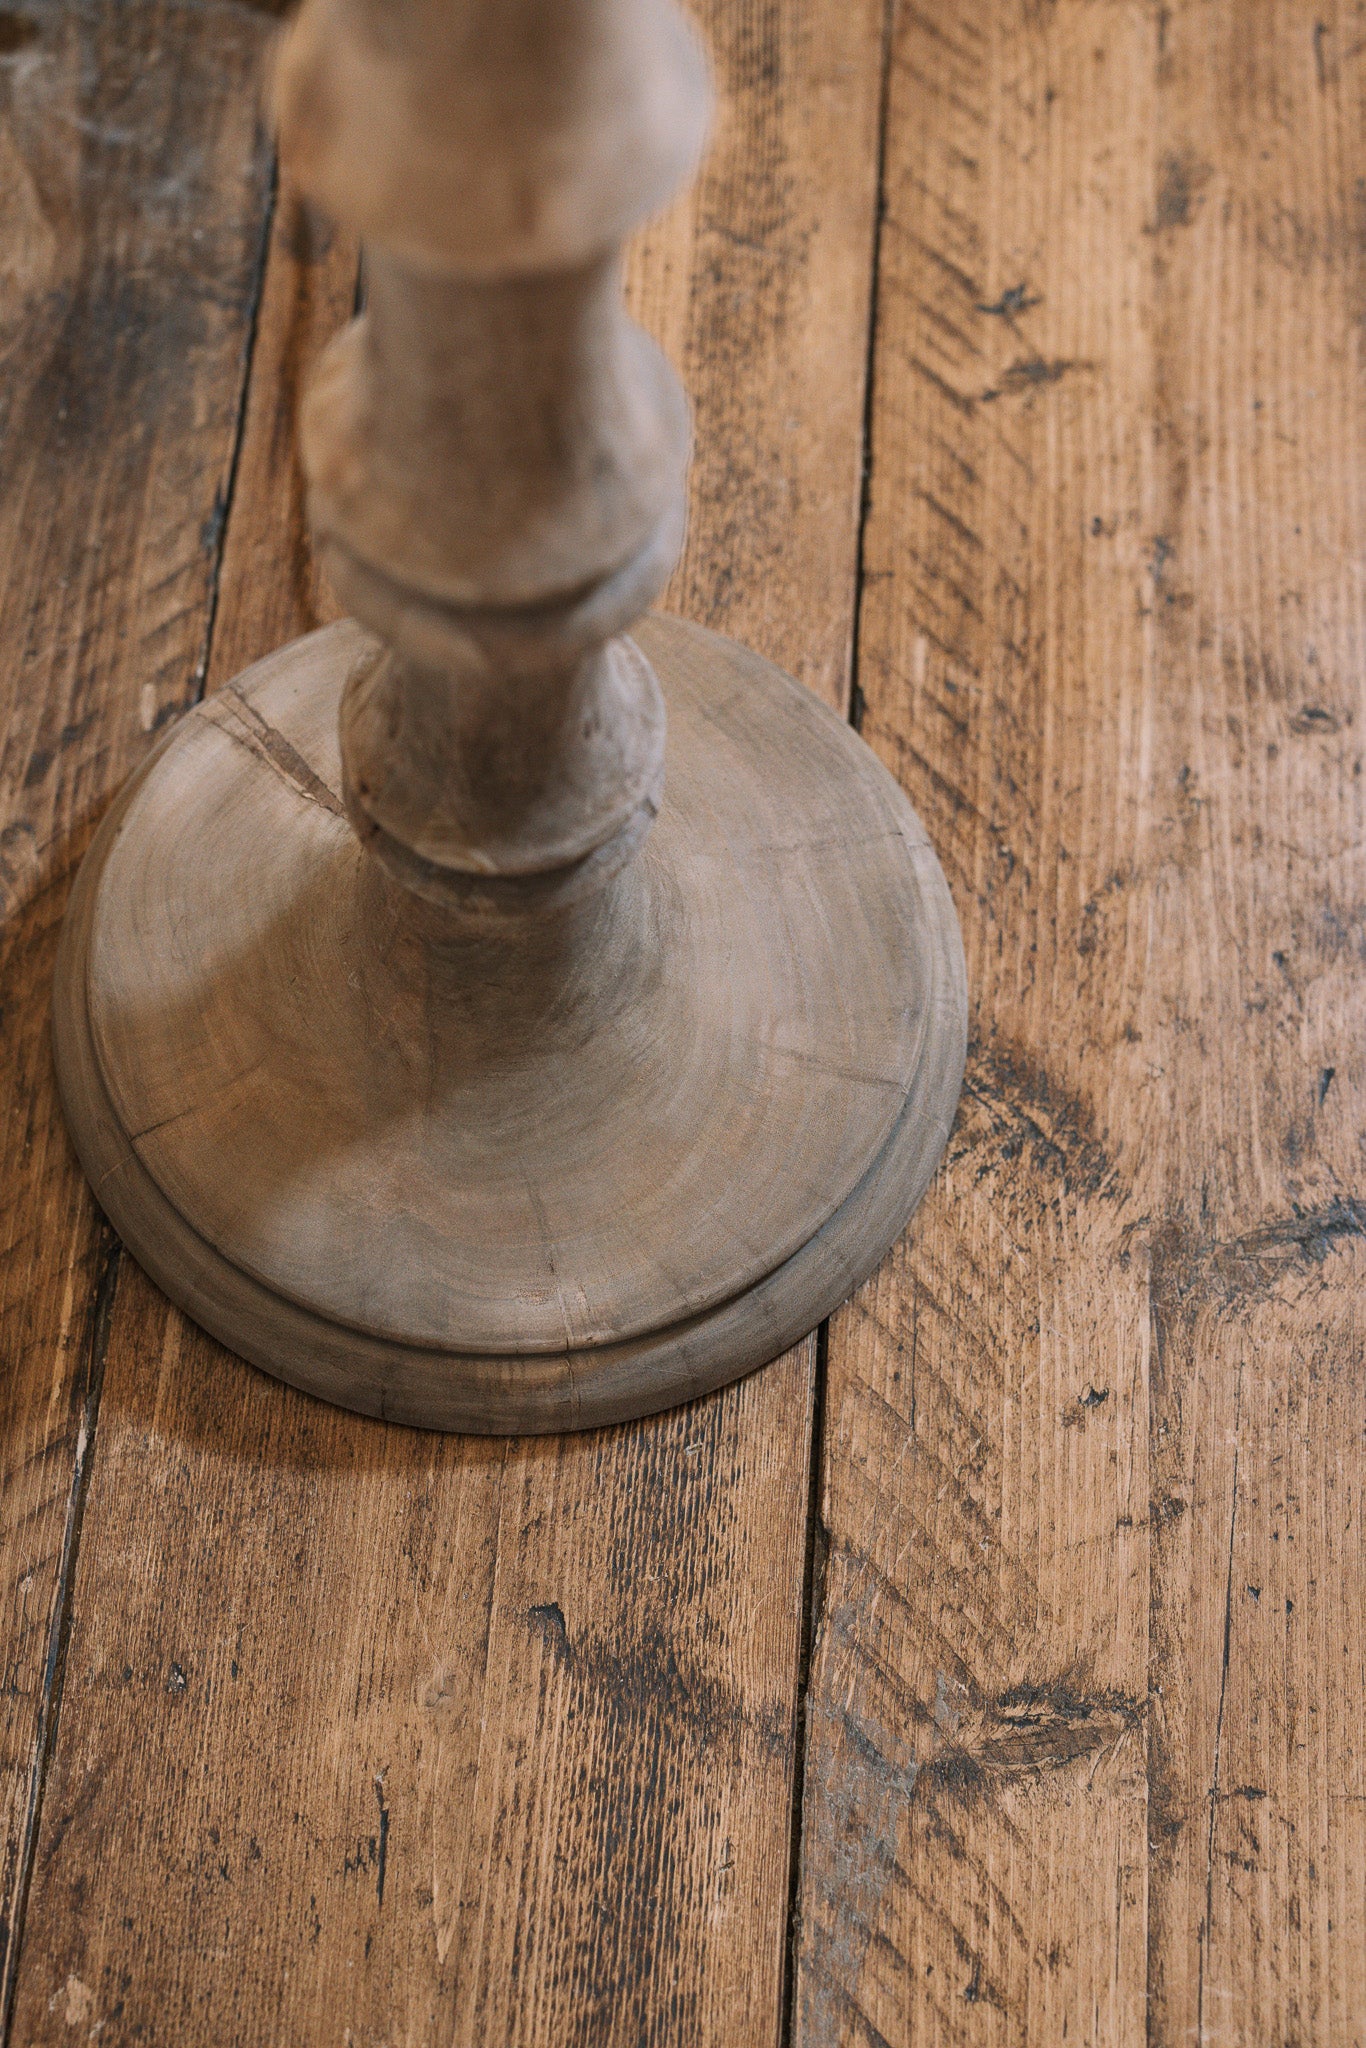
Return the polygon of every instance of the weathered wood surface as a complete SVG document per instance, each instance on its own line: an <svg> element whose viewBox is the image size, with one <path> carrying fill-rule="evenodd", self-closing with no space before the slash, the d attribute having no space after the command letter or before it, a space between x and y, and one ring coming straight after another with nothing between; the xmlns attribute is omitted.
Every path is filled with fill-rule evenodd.
<svg viewBox="0 0 1366 2048"><path fill-rule="evenodd" d="M288 1394L232 1361L174 1316L129 1263L113 1309L93 1481L85 1510L61 1717L30 1896L15 2040L64 2040L103 2023L100 2039L298 2040L774 2041L782 2013L814 1343L721 1397L646 1425L579 1440L475 1445L381 1429ZM691 528L672 603L739 635L840 702L851 640L882 45L880 8L819 5L799 13L717 4L705 24L730 107L698 193L645 240L630 264L635 306L678 360L698 414ZM256 462L250 409L226 543L220 622L248 615L214 681L312 620L290 613L298 528L282 534L288 504L247 490Z"/></svg>
<svg viewBox="0 0 1366 2048"><path fill-rule="evenodd" d="M283 181L272 210L270 241L257 317L235 478L236 516L226 520L219 590L206 684L214 690L268 651L341 615L315 563L304 512L305 485L297 438L298 410L308 375L324 345L352 314L358 293L359 256L354 240L322 218Z"/></svg>
<svg viewBox="0 0 1366 2048"><path fill-rule="evenodd" d="M1217 0L1159 6L966 4L899 10L893 52L860 649L863 732L905 779L943 856L965 926L975 1037L961 1122L944 1176L907 1242L831 1329L804 1803L795 2038L801 2042L1359 2043L1366 2013L1363 1483L1362 917L1363 362L1360 145L1366 16L1360 7Z"/></svg>
<svg viewBox="0 0 1366 2048"><path fill-rule="evenodd" d="M1366 13L1352 5L966 0L896 14L861 658L864 732L902 776L944 856L967 935L978 1044L952 1164L909 1241L831 1331L792 2035L802 2042L1352 2043L1362 2038L1363 1674L1360 1040L1363 365L1357 182ZM18 1871L36 1747L54 1741L14 2039L274 2040L441 2039L748 2042L778 2035L810 1353L682 1415L571 1445L450 1445L349 1421L269 1386L187 1330L128 1264L120 1270L58 1724L43 1685L96 1323L113 1275L54 1124L43 1037L51 946L73 854L139 748L142 681L179 705L194 684L212 572L193 551L232 441L215 409L243 340L221 278L248 279L265 189L215 36L256 35L245 15L120 11L121 48L171 21L149 82L218 165L138 289L177 323L195 226L218 234L210 350L175 362L202 404L130 432L155 434L90 527L90 454L4 442L4 646L33 646L5 757L7 854L4 1425L6 1844ZM633 301L682 366L699 410L694 522L672 602L754 643L836 699L846 672L859 382L847 365L870 262L878 22L716 6L726 77L740 88L697 204L677 208L632 259ZM215 682L319 616L284 467L260 453L278 419L265 365L301 304L277 218L209 664ZM75 248L131 232L107 156L93 142ZM350 300L345 252L304 280L324 328ZM30 758L96 710L19 797ZM121 334L136 364L159 362L156 325ZM40 341L51 306L5 297Z"/></svg>
<svg viewBox="0 0 1366 2048"><path fill-rule="evenodd" d="M68 881L99 812L163 724L197 692L217 584L222 509L229 490L269 190L269 154L257 129L252 82L263 38L261 23L242 10L173 11L138 2L0 13L0 967L3 1119L0 1123L0 1739L0 2029L8 2012L45 1756L54 1733L72 1560L98 1405L102 1349L117 1254L70 1154L52 1087L48 1039L52 961Z"/></svg>

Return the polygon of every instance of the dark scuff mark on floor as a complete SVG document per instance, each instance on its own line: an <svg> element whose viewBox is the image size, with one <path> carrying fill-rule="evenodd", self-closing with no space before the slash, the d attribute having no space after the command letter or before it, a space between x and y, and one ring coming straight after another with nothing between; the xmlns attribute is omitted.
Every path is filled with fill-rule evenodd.
<svg viewBox="0 0 1366 2048"><path fill-rule="evenodd" d="M1042 295L1029 295L1028 284L1022 281L1004 291L996 301L988 303L978 301L976 310L988 316L999 317L1012 322L1020 314L1042 304Z"/></svg>
<svg viewBox="0 0 1366 2048"><path fill-rule="evenodd" d="M528 1610L528 1618L533 1627L539 1632L552 1650L557 1662L571 1660L573 1649L569 1639L563 1610L557 1601L532 1605Z"/></svg>
<svg viewBox="0 0 1366 2048"><path fill-rule="evenodd" d="M1334 1251L1354 1239L1366 1237L1366 1200L1343 1195L1313 1210L1298 1211L1257 1226L1234 1238L1201 1242L1173 1220L1158 1232L1152 1244L1152 1297L1156 1313L1190 1306L1204 1300L1223 1310L1238 1310L1268 1296L1282 1279L1322 1265Z"/></svg>
<svg viewBox="0 0 1366 2048"><path fill-rule="evenodd" d="M376 1772L373 1782L380 1813L377 1858L377 1900L379 1908L383 1907L387 1858L387 1846L390 1823L390 1810L384 1797L384 1781L387 1767Z"/></svg>

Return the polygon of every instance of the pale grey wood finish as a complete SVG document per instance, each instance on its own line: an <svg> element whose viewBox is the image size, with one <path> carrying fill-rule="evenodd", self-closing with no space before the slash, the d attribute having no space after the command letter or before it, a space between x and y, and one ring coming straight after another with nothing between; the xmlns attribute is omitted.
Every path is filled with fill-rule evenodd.
<svg viewBox="0 0 1366 2048"><path fill-rule="evenodd" d="M534 1029L498 1044L502 991L483 982L472 1003L427 976L429 951L394 930L403 905L384 897L389 964L356 962L340 1025L326 976L342 977L336 938L362 927L373 873L343 823L329 715L361 636L333 626L271 659L194 714L106 823L74 903L59 978L58 1067L87 1170L115 1224L167 1292L240 1353L308 1389L391 1418L462 1429L584 1427L700 1393L773 1356L841 1300L896 1234L943 1150L961 1076L963 982L957 927L939 867L903 794L846 725L760 658L684 622L656 618L642 632L674 707L678 794L638 864L650 895L623 957L620 918L606 921L586 974L547 990L535 958L520 964L539 1001ZM224 973L215 897L179 824L183 810L228 821L239 872L229 894L255 935ZM821 778L858 790L861 831L841 839L818 794ZM432 1231L440 1168L454 1149L468 1176L446 1190L450 1227ZM595 1075L588 1123L554 1111L585 1067ZM665 972L669 945L686 946L702 1008ZM635 1330L611 1327L613 1302L635 1304ZM320 968L324 979L290 998L285 1029L280 995ZM576 1272L596 1278L599 1299L569 1289ZM225 848L209 825L207 870ZM788 978L805 970L805 1013ZM689 746L712 773L699 788ZM614 1075L628 1113L611 1114Z"/></svg>

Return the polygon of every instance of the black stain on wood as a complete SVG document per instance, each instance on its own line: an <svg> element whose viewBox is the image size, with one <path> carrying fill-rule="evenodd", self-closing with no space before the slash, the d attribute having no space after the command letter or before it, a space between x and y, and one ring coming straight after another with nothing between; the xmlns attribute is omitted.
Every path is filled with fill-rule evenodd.
<svg viewBox="0 0 1366 2048"><path fill-rule="evenodd" d="M528 1620L541 1634L554 1653L557 1661L572 1659L573 1650L568 1637L564 1614L558 1602L552 1602L534 1605L528 1609Z"/></svg>
<svg viewBox="0 0 1366 2048"><path fill-rule="evenodd" d="M1206 1303L1224 1311L1235 1311L1267 1297L1283 1279L1321 1266L1333 1252L1352 1240L1366 1237L1366 1201L1342 1196L1314 1210L1299 1211L1256 1227L1233 1239L1204 1242L1192 1237L1179 1223L1170 1223L1157 1234L1152 1247L1152 1296L1160 1334L1165 1313L1187 1311Z"/></svg>
<svg viewBox="0 0 1366 2048"><path fill-rule="evenodd" d="M1086 1392L1076 1397L1075 1404L1070 1404L1062 1413L1062 1425L1063 1429L1084 1426L1087 1418L1087 1412L1101 1406L1109 1399L1110 1388L1098 1390L1093 1386L1089 1386Z"/></svg>
<svg viewBox="0 0 1366 2048"><path fill-rule="evenodd" d="M1200 193L1210 176L1210 168L1188 152L1173 152L1164 156L1159 167L1154 226L1157 231L1189 226L1192 222Z"/></svg>
<svg viewBox="0 0 1366 2048"><path fill-rule="evenodd" d="M95 1808L103 1791L109 1768L107 1761L100 1759L84 1776L70 1804L58 1817L49 1840L44 1843L44 1863L49 1869L56 1864L66 1837L73 1826Z"/></svg>
<svg viewBox="0 0 1366 2048"><path fill-rule="evenodd" d="M651 1623L632 1641L611 1644L586 1638L571 1647L565 1638L565 1653L572 1659L585 1707L613 1721L654 1725L669 1729L671 1744L704 1752L737 1754L747 1735L755 1738L761 1751L778 1759L788 1755L793 1734L786 1718L751 1713L735 1689L715 1676L705 1662L694 1663L679 1656L679 1643L662 1623ZM556 1639L559 1632L552 1618L544 1624Z"/></svg>
<svg viewBox="0 0 1366 2048"><path fill-rule="evenodd" d="M373 1782L380 1813L377 1859L377 1905L382 1908L384 1895L387 1857L387 1847L390 1824L390 1811L384 1796L384 1782L385 1771L381 1770L375 1774Z"/></svg>
<svg viewBox="0 0 1366 2048"><path fill-rule="evenodd" d="M1089 1691L1068 1676L1043 1684L1013 1686L991 1699L971 1702L939 1752L919 1767L915 1794L924 1799L939 1790L950 1790L961 1796L993 1797L996 1785L1014 1778L1041 1775L1111 1748L1144 1720L1145 1702L1115 1690Z"/></svg>
<svg viewBox="0 0 1366 2048"><path fill-rule="evenodd" d="M1020 314L1042 304L1041 295L1028 295L1028 286L1024 281L1003 292L997 300L989 303L977 302L977 310L984 314L1012 321Z"/></svg>
<svg viewBox="0 0 1366 2048"><path fill-rule="evenodd" d="M1036 355L1016 360L1001 375L998 384L981 393L982 402L987 403L1002 397L1022 394L1057 383L1074 371L1092 369L1094 365L1085 361L1069 359L1047 359Z"/></svg>
<svg viewBox="0 0 1366 2048"><path fill-rule="evenodd" d="M220 552L227 521L228 507L226 487L221 484L215 493L212 505L200 528L200 544L204 552L216 561Z"/></svg>
<svg viewBox="0 0 1366 2048"><path fill-rule="evenodd" d="M38 23L27 16L6 9L0 11L0 57L11 56L30 46L39 39L41 31Z"/></svg>
<svg viewBox="0 0 1366 2048"><path fill-rule="evenodd" d="M1120 1190L1115 1168L1096 1132L1091 1108L1083 1099L1063 1089L1025 1048L1001 1039L971 1044L964 1090L969 1107L974 1102L987 1114L985 1123L963 1121L954 1161L979 1151L978 1181L1002 1165L1011 1169L1024 1160L1039 1177L1060 1182L1064 1193L1098 1199L1116 1197Z"/></svg>
<svg viewBox="0 0 1366 2048"><path fill-rule="evenodd" d="M1338 714L1329 708L1318 704L1306 704L1290 720L1291 730L1298 734L1334 734L1341 730L1342 721Z"/></svg>
<svg viewBox="0 0 1366 2048"><path fill-rule="evenodd" d="M1191 219L1192 191L1186 163L1179 156L1167 156L1160 167L1156 214L1156 224L1159 229L1188 225Z"/></svg>

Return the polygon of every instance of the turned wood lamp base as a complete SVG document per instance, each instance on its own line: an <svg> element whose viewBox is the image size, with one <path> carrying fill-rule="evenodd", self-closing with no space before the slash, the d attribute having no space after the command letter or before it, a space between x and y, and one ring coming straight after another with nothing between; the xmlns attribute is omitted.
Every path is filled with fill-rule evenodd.
<svg viewBox="0 0 1366 2048"><path fill-rule="evenodd" d="M678 379L621 305L620 243L697 159L708 103L704 58L671 0L305 0L282 43L274 85L282 148L309 195L363 237L367 303L320 363L300 418L311 525L329 579L354 618L285 647L183 719L120 798L82 868L59 955L55 1045L67 1118L98 1198L133 1252L172 1298L228 1345L279 1377L354 1409L428 1427L517 1433L597 1425L662 1408L733 1380L802 1336L865 1276L903 1227L945 1144L963 1070L966 1008L960 937L942 874L905 796L851 729L763 659L692 625L641 614L664 586L682 543L689 416Z"/></svg>
<svg viewBox="0 0 1366 2048"><path fill-rule="evenodd" d="M802 1337L865 1277L903 1228L945 1146L964 1067L966 999L959 931L940 867L904 794L851 729L772 665L713 633L655 615L635 635L663 689L669 736L664 803L646 843L607 886L540 913L450 915L390 881L353 832L342 801L337 709L344 683L374 644L351 622L324 629L263 661L176 726L104 822L78 881L59 959L55 1035L62 1098L82 1162L119 1235L169 1296L228 1346L281 1379L362 1412L436 1429L522 1433L598 1425L663 1408L734 1380Z"/></svg>

